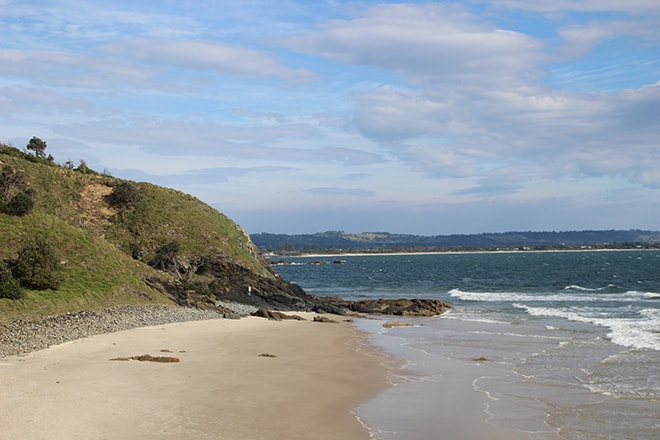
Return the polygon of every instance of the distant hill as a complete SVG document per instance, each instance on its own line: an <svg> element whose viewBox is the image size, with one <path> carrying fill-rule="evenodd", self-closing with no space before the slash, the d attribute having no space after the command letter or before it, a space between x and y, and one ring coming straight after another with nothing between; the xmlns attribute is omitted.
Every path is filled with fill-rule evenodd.
<svg viewBox="0 0 660 440"><path fill-rule="evenodd" d="M624 230L586 231L542 232L516 232L423 236L380 232L348 233L340 231L331 231L312 234L299 234L295 235L264 233L251 234L251 239L262 251L285 252L335 252L340 251L383 252L400 251L489 250L518 248L531 249L581 248L585 247L604 248L660 247L660 231Z"/></svg>

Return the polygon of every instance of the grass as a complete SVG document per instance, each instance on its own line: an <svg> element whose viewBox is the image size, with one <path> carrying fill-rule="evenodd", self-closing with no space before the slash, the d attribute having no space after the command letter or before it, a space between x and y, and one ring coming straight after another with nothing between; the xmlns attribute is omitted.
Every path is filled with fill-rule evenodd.
<svg viewBox="0 0 660 440"><path fill-rule="evenodd" d="M134 183L141 196L133 208L111 208L103 198L119 180L109 176L69 170L43 160L34 160L15 149L0 145L0 167L7 165L22 172L27 183L34 193L35 207L29 215L17 218L0 213L0 259L16 259L22 237L38 234L57 249L64 280L59 290L27 291L22 300L0 299L0 322L21 318L31 318L81 310L89 310L121 304L173 303L170 297L144 283L147 278L167 279L169 275L155 270L146 264L160 246L174 239L180 246L179 256L184 261L203 256L222 255L262 276L274 276L244 231L228 218L196 198L178 191L146 183ZM143 252L140 261L132 258L134 248Z"/></svg>
<svg viewBox="0 0 660 440"><path fill-rule="evenodd" d="M173 303L168 296L151 288L143 282L147 276L159 277L164 275L146 265L134 260L110 243L84 230L73 227L54 217L42 214L35 214L22 219L0 214L0 229L2 233L0 240L0 257L7 259L15 256L18 250L20 238L26 235L40 235L54 245L61 263L61 269L64 281L58 290L47 290L41 291L27 290L24 298L20 300L0 299L0 320L11 320L19 318L32 318L80 310L90 310L120 304Z"/></svg>

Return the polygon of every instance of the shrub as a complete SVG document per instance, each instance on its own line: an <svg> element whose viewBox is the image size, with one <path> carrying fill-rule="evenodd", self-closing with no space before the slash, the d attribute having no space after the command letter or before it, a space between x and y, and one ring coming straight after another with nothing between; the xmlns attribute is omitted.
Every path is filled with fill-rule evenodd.
<svg viewBox="0 0 660 440"><path fill-rule="evenodd" d="M137 187L133 183L126 181L121 181L114 186L112 192L105 197L106 202L113 207L129 207L136 206L134 205L141 200L141 196Z"/></svg>
<svg viewBox="0 0 660 440"><path fill-rule="evenodd" d="M0 212L12 215L20 216L28 214L32 210L34 203L32 196L32 190L27 186L23 172L15 169L9 165L5 165L0 171Z"/></svg>
<svg viewBox="0 0 660 440"><path fill-rule="evenodd" d="M24 152L10 144L0 143L0 154L2 154L23 159L26 159L30 155Z"/></svg>
<svg viewBox="0 0 660 440"><path fill-rule="evenodd" d="M19 281L15 279L10 270L9 270L4 262L0 262L0 298L15 299L20 299L24 296L24 292L20 285Z"/></svg>
<svg viewBox="0 0 660 440"><path fill-rule="evenodd" d="M24 174L19 170L15 170L11 165L5 165L0 171L0 199L6 203L9 201L12 196L16 191L24 189L26 187Z"/></svg>
<svg viewBox="0 0 660 440"><path fill-rule="evenodd" d="M61 285L62 279L59 272L60 266L60 261L52 245L51 245L43 239L38 237L31 236L23 240L22 247L19 251L16 263L12 270L14 277L18 279L23 286L40 290L51 289L57 289Z"/></svg>
<svg viewBox="0 0 660 440"><path fill-rule="evenodd" d="M160 246L156 251L156 255L147 263L153 267L162 270L166 270L173 268L176 272L177 268L177 255L180 249L179 243L175 241L169 241Z"/></svg>
<svg viewBox="0 0 660 440"><path fill-rule="evenodd" d="M28 193L24 191L20 191L15 194L6 204L0 206L0 210L5 213L10 215L17 216L22 216L26 215L33 209L34 205L34 201Z"/></svg>
<svg viewBox="0 0 660 440"><path fill-rule="evenodd" d="M74 171L79 172L83 174L87 174L98 175L98 173L92 169L88 167L85 161L81 159L80 161L80 165L78 167L74 168Z"/></svg>

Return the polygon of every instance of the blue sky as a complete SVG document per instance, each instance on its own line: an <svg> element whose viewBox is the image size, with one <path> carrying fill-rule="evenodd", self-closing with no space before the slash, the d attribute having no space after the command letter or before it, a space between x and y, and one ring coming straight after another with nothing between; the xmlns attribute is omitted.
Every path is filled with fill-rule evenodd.
<svg viewBox="0 0 660 440"><path fill-rule="evenodd" d="M85 161L90 167L123 178L154 183L191 193L232 218L250 232L307 233L330 230L381 231L427 235L535 230L618 229L660 229L660 3L656 0L473 0L450 2L302 1L156 1L0 0L0 139L22 148L33 135L44 139L57 163Z"/></svg>

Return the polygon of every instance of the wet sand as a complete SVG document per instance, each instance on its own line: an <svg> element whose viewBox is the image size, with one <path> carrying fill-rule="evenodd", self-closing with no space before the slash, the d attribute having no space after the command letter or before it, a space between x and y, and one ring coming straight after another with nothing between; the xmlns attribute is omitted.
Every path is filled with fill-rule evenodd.
<svg viewBox="0 0 660 440"><path fill-rule="evenodd" d="M215 320L170 324L111 333L74 341L22 356L11 356L0 360L0 439L109 439L219 439L369 439L370 435L351 411L388 386L388 370L385 365L395 362L366 344L365 335L348 322L332 323L312 322L313 314L302 314L308 321L274 321L253 317L236 320ZM165 363L124 359L145 354L175 358L180 361Z"/></svg>
<svg viewBox="0 0 660 440"><path fill-rule="evenodd" d="M491 339L480 331L481 323L432 318L401 318L399 322L416 325L409 327L402 325L385 328L383 319L360 320L356 325L372 334L371 343L410 363L399 371L398 386L388 388L356 409L357 414L374 427L378 440L467 440L478 439L501 440L559 440L556 431L545 424L546 414L533 398L510 402L505 394L521 392L509 365L504 362L500 350L516 349L506 343L507 338L495 336ZM497 384L500 393L492 393L481 385L484 381Z"/></svg>

